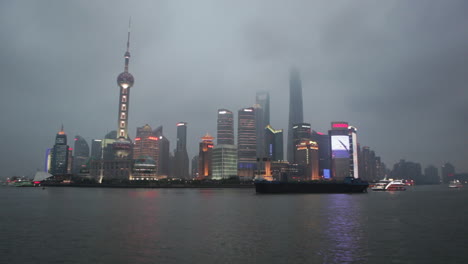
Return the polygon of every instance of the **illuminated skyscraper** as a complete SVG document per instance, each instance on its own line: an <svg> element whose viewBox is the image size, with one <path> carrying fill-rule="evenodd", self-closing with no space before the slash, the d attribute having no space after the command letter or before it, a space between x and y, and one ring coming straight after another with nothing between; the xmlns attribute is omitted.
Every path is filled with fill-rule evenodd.
<svg viewBox="0 0 468 264"><path fill-rule="evenodd" d="M293 162L294 145L295 145L293 138L293 133L292 129L294 124L303 123L303 110L302 89L302 85L299 72L297 69L293 68L290 73L290 84L289 107L289 113L288 134L287 157L288 161Z"/></svg>
<svg viewBox="0 0 468 264"><path fill-rule="evenodd" d="M297 142L295 149L295 159L296 159L295 163L301 166L303 166L304 170L304 180L320 180L319 173L319 160L318 145L315 141L307 140L302 140Z"/></svg>
<svg viewBox="0 0 468 264"><path fill-rule="evenodd" d="M130 43L130 29L128 32L127 49L124 56L125 60L124 72L118 75L117 79L117 83L120 89L119 101L118 122L118 132L116 141L113 145L114 157L116 159L131 159L132 153L132 145L129 139L128 134L129 105L130 99L130 89L134 83L134 78L132 74L128 72L130 55L129 49Z"/></svg>
<svg viewBox="0 0 468 264"><path fill-rule="evenodd" d="M151 127L147 124L142 127L138 127L137 130L135 141L133 149L133 160L141 159L140 160L146 157L150 157L154 161L155 169L155 174L158 170L159 152L158 144L160 138L155 135Z"/></svg>
<svg viewBox="0 0 468 264"><path fill-rule="evenodd" d="M187 122L178 122L177 125L177 140L175 154L174 152L175 157L174 172L174 176L181 179L189 179L189 162L188 155L186 147L187 137Z"/></svg>
<svg viewBox="0 0 468 264"><path fill-rule="evenodd" d="M257 159L256 154L257 148L255 116L255 109L252 107L239 110L238 115L238 159L239 177L254 177L254 171L256 168L256 163Z"/></svg>
<svg viewBox="0 0 468 264"><path fill-rule="evenodd" d="M86 164L89 158L90 149L88 144L84 138L78 135L74 137L74 146L73 167L73 173L76 174L80 173L80 171Z"/></svg>
<svg viewBox="0 0 468 264"><path fill-rule="evenodd" d="M256 126L257 148L257 157L263 157L267 155L268 151L265 145L264 139L265 133L264 135L265 129L270 123L270 102L269 93L265 91L260 91L256 93L256 101L255 105L256 117Z"/></svg>
<svg viewBox="0 0 468 264"><path fill-rule="evenodd" d="M296 145L305 140L310 140L311 138L311 127L309 123L301 123L297 124L293 124L292 131L294 147L294 152L296 149ZM295 151L291 159L289 159L289 162L293 163L297 163L295 156Z"/></svg>
<svg viewBox="0 0 468 264"><path fill-rule="evenodd" d="M201 179L205 179L211 176L212 176L212 155L214 143L213 142L214 137L210 136L207 132L207 134L201 138L203 142L200 142L198 160L198 177Z"/></svg>
<svg viewBox="0 0 468 264"><path fill-rule="evenodd" d="M272 160L273 161L280 161L284 159L283 156L283 131L282 129L278 130L273 129L270 125L266 125L268 126L264 129L264 137L265 147L267 151L266 156Z"/></svg>
<svg viewBox="0 0 468 264"><path fill-rule="evenodd" d="M332 177L337 180L342 180L346 177L350 176L350 142L348 132L348 122L333 122L331 131L329 129L329 133L331 140L331 151L332 159L331 157L332 165Z"/></svg>
<svg viewBox="0 0 468 264"><path fill-rule="evenodd" d="M229 144L233 145L234 143L234 128L233 113L230 111L226 109L220 109L218 110L217 131L217 144Z"/></svg>
<svg viewBox="0 0 468 264"><path fill-rule="evenodd" d="M350 176L354 177L355 178L359 178L359 164L358 157L359 155L357 137L357 130L354 126L349 126L348 129L348 133L350 141L350 160L351 158L350 167Z"/></svg>
<svg viewBox="0 0 468 264"><path fill-rule="evenodd" d="M52 149L51 158L51 164L50 173L53 175L64 175L68 173L69 150L69 146L67 144L67 137L64 131L62 126L61 130L57 133L54 146Z"/></svg>

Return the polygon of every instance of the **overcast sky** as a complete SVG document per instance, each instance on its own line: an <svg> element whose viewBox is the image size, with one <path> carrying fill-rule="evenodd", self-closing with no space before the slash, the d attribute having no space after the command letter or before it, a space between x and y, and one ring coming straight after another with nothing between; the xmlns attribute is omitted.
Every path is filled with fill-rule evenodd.
<svg viewBox="0 0 468 264"><path fill-rule="evenodd" d="M163 124L165 135L171 140L171 151L175 146L176 122L188 121L188 141L189 159L197 153L199 138L208 132L216 137L217 108L227 108L236 113L240 108L254 105L256 90L268 90L271 98L271 123L274 128L287 130L289 70L292 65L300 69L303 83L304 118L316 131L327 132L332 121L346 121L358 128L358 140L361 145L371 147L390 168L401 158L423 164L423 168L431 164L439 167L447 161L453 163L458 171L468 171L468 103L468 1L405 1L309 1L240 0L234 1L207 0L191 1L0 1L1 95L1 178L16 175L33 175L37 169L42 169L46 149L53 146L55 137L62 123L73 148L73 136L80 135L89 141L94 138L103 138L106 133L117 128L118 90L115 77L123 70L129 16L132 16L130 72L135 76L135 84L131 91L129 119L130 137L135 137L136 127L148 124L154 128Z"/></svg>

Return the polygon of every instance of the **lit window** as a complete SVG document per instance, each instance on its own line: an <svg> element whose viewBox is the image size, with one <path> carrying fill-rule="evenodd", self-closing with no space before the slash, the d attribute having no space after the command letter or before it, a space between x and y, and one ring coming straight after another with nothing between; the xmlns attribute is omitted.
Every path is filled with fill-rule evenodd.
<svg viewBox="0 0 468 264"><path fill-rule="evenodd" d="M127 94L128 89L126 88L122 88L122 94Z"/></svg>
<svg viewBox="0 0 468 264"><path fill-rule="evenodd" d="M121 121L120 126L122 128L126 127L125 126L125 121Z"/></svg>
<svg viewBox="0 0 468 264"><path fill-rule="evenodd" d="M121 119L126 119L126 113L124 112L122 112L120 118Z"/></svg>
<svg viewBox="0 0 468 264"><path fill-rule="evenodd" d="M125 103L127 102L127 96L123 95L125 96L122 96L122 102Z"/></svg>
<svg viewBox="0 0 468 264"><path fill-rule="evenodd" d="M124 130L121 129L120 132L120 136L123 136L121 137L125 136L125 134Z"/></svg>
<svg viewBox="0 0 468 264"><path fill-rule="evenodd" d="M121 111L126 111L127 109L126 104L122 104L121 109Z"/></svg>

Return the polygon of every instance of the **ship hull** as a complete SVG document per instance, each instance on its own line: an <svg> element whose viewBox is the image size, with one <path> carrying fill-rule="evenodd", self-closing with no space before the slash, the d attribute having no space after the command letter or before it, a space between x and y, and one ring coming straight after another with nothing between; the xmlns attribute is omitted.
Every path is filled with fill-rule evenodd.
<svg viewBox="0 0 468 264"><path fill-rule="evenodd" d="M323 183L319 182L271 182L263 181L261 182L256 182L255 184L256 192L259 193L321 193L361 193L366 192L368 187L368 183L363 182L358 184L340 183L332 182L334 183L326 182Z"/></svg>

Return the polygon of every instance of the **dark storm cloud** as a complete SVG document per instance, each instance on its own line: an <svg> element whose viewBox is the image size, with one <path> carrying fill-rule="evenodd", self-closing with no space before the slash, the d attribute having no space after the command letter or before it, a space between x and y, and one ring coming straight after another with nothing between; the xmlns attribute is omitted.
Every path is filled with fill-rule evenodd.
<svg viewBox="0 0 468 264"><path fill-rule="evenodd" d="M288 71L293 64L301 69L304 99L304 117L316 130L325 132L333 120L347 120L358 128L360 143L372 147L389 166L401 158L438 166L449 160L462 170L467 170L468 142L464 134L467 129L467 90L468 22L466 1L206 1L189 2L175 1L75 1L13 1L0 3L0 29L2 56L0 63L2 82L1 110L2 136L5 140L1 155L2 176L33 173L36 168L41 168L45 149L53 145L55 135L63 122L70 141L76 133L88 139L101 138L109 131L115 129L118 91L115 79L122 70L128 17L132 15L132 32L130 69L136 80L131 94L130 135L134 136L136 127L147 123L154 127L162 125L174 148L176 121L189 122L189 156L196 154L199 138L207 132L216 135L216 108L227 108L233 111L253 105L256 90L270 90L272 126L286 129L288 112Z"/></svg>

